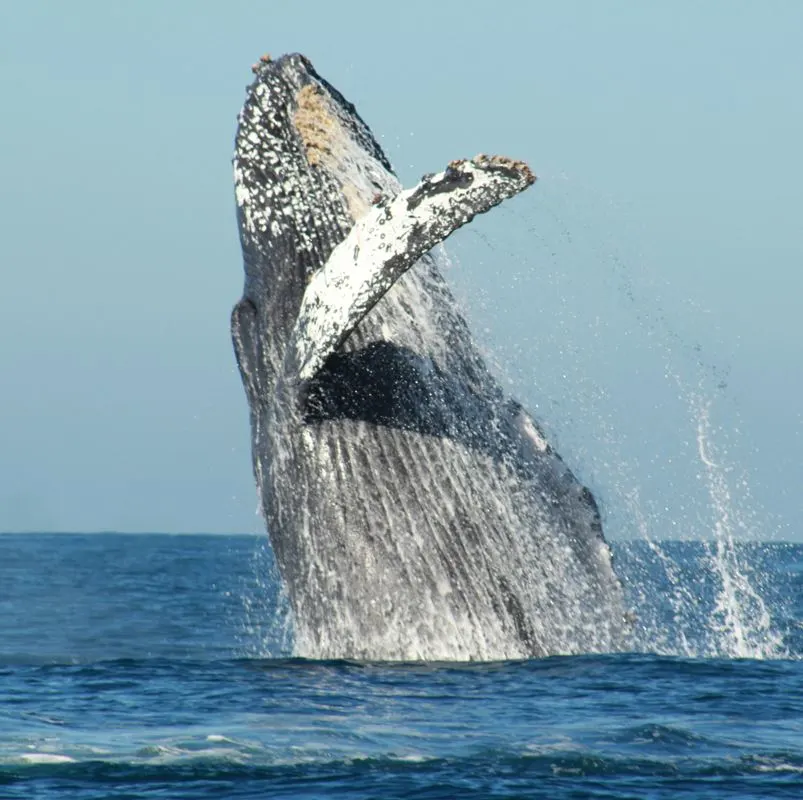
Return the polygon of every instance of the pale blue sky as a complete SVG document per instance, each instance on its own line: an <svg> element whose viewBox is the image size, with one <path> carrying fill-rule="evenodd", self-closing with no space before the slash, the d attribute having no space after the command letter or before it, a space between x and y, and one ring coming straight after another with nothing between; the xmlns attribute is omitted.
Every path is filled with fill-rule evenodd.
<svg viewBox="0 0 803 800"><path fill-rule="evenodd" d="M656 535L706 535L716 514L694 446L697 419L689 408L699 383L713 406L715 451L730 468L731 503L759 535L800 539L803 529L801 444L803 248L803 103L803 3L471 2L340 3L318 2L38 2L0 3L2 114L0 146L0 376L0 530L258 531L245 404L229 343L228 316L243 282L229 175L235 116L258 55L301 50L358 108L385 146L405 184L457 157L495 151L528 160L541 179L529 195L473 224L454 245L460 261L449 273L481 338L497 355L502 370L606 504L612 535L631 535L642 516Z"/></svg>

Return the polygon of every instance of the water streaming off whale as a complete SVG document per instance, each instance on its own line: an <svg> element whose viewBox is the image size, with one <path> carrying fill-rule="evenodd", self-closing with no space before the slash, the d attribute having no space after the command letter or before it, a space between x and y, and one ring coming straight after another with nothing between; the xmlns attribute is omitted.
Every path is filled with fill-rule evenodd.
<svg viewBox="0 0 803 800"><path fill-rule="evenodd" d="M751 473L749 437L762 432L746 430L728 376L727 356L711 357L716 343L694 337L693 305L678 309L676 301L667 299L666 275L655 272L623 210L562 176L546 175L540 190L512 209L501 209L509 217L504 236L487 236L469 227L450 245L456 262L448 273L461 303L466 304L500 380L545 417L549 435L558 439L602 503L607 534L619 542L615 562L636 619L629 645L637 651L697 657L784 658L791 652L783 622L792 612L779 599L777 587L764 573L755 542L781 538L779 521L752 496L751 485L762 477ZM632 391L622 395L623 371L632 378ZM690 569L687 553L694 552L697 563ZM515 342L507 333L511 329L520 331Z"/></svg>

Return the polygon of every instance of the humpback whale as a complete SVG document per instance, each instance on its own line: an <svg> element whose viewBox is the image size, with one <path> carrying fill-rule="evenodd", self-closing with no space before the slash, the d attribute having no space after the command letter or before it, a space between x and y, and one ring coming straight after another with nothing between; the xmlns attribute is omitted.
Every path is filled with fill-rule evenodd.
<svg viewBox="0 0 803 800"><path fill-rule="evenodd" d="M292 610L296 653L306 657L381 660L497 660L621 648L627 629L625 605L594 497L565 464L532 416L503 390L486 366L443 275L441 242L460 226L531 185L536 180L525 163L492 155L455 161L404 191L377 141L356 110L301 54L258 61L238 121L233 162L235 199L245 276L243 295L231 313L232 340L250 411L253 469L267 530Z"/></svg>

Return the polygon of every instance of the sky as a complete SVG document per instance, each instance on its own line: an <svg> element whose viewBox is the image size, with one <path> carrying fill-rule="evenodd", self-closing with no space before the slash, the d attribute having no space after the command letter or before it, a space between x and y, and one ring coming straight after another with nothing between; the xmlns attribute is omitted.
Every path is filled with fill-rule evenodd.
<svg viewBox="0 0 803 800"><path fill-rule="evenodd" d="M803 298L803 103L802 3L795 2L417 2L389 4L346 2L42 2L0 3L2 112L0 124L0 531L72 530L255 532L262 530L251 473L247 409L229 341L228 319L243 286L230 168L235 121L254 62L263 53L303 52L357 107L382 143L406 186L455 158L491 151L527 160L540 178L527 195L477 221L456 237L447 274L496 370L542 422L570 464L603 500L609 535L708 536L723 523L757 538L803 539L802 483Z"/></svg>

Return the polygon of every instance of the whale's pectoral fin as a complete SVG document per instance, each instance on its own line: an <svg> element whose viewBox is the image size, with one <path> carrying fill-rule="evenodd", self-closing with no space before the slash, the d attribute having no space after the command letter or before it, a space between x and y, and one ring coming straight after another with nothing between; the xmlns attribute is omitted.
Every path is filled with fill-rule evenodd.
<svg viewBox="0 0 803 800"><path fill-rule="evenodd" d="M424 254L478 214L483 213L533 184L535 177L525 163L496 156L479 156L471 160L452 162L444 172L424 178L415 188L401 192L391 201L381 202L356 223L348 235L333 251L327 262L312 277L306 289L287 353L286 369L302 382L312 378L331 354L337 350L363 318L403 274Z"/></svg>

